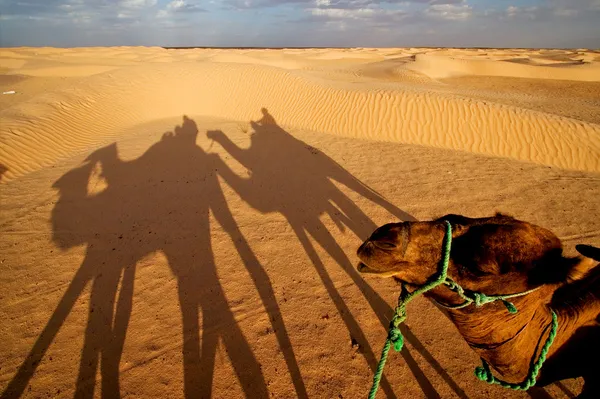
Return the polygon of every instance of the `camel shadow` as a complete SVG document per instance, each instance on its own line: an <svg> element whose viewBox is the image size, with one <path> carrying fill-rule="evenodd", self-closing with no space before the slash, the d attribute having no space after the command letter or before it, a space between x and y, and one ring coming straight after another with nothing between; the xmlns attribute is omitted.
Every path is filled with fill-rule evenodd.
<svg viewBox="0 0 600 399"><path fill-rule="evenodd" d="M341 230L347 228L363 241L378 227L365 213L337 187L335 183L342 185L383 208L400 220L413 222L415 218L395 206L353 176L335 161L319 150L294 137L279 126L272 115L263 107L263 116L258 122L251 122L252 132L250 139L250 147L243 150L221 131L208 131L207 136L219 144L237 161L249 171L250 178L240 177L227 167L218 172L228 185L249 205L263 214L280 213L287 221L302 245L350 334L364 350L363 354L373 372L377 366L377 360L359 325L335 287L310 238L317 242L336 262L362 293L383 325L387 330L393 310L385 300L359 275L352 263L320 218L324 214L328 215ZM402 331L407 341L420 353L459 397L466 398L466 394L454 381L406 325L402 325ZM409 349L405 347L401 353L409 368L426 396L431 398L440 397L432 384L420 368ZM387 381L383 380L381 385L388 398L395 396Z"/></svg>
<svg viewBox="0 0 600 399"><path fill-rule="evenodd" d="M164 253L172 272L176 276L183 328L184 395L188 398L211 398L215 358L219 341L224 345L245 395L254 398L268 398L267 386L261 368L234 317L218 278L211 242L210 212L229 236L259 293L291 375L298 397L308 397L270 280L243 236L231 214L217 178L217 171L222 169L222 161L215 155L208 154L196 145L198 130L195 122L184 116L182 125L167 133L141 156L133 161L121 161L115 144L99 149L89 156L83 165L66 173L52 186L59 191L59 198L52 212L53 242L62 249L86 245L85 258L48 322L25 360L3 393L2 398L21 396L46 352L87 284L91 284L88 320L75 390L75 398L94 398L97 371L100 367L102 398L120 398L119 367L132 308L136 264L141 258L158 251ZM106 188L97 193L88 193L88 182L99 169ZM202 331L199 320L200 311L202 315Z"/></svg>

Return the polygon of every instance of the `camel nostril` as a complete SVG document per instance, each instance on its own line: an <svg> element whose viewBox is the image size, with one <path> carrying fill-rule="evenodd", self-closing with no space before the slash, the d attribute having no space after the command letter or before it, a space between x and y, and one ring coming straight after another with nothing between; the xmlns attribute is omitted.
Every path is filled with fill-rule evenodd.
<svg viewBox="0 0 600 399"><path fill-rule="evenodd" d="M377 240L379 241L373 241L373 244L380 249L389 250L393 249L397 247L395 243L388 241L381 241Z"/></svg>

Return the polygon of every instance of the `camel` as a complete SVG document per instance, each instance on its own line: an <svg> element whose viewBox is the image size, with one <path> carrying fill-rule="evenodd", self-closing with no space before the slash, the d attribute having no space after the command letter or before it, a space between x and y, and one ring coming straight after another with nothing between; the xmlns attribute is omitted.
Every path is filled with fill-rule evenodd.
<svg viewBox="0 0 600 399"><path fill-rule="evenodd" d="M452 226L452 244L447 275L468 293L481 293L490 295L526 294L509 299L519 311L513 314L499 301L479 306L474 304L462 307L464 300L447 285L440 285L424 294L443 308L468 344L489 366L495 377L510 383L520 383L527 378L532 363L538 359L542 347L548 338L553 312L558 316L558 330L534 386L542 387L554 382L569 378L583 377L584 386L579 398L600 397L600 264L600 249L584 245L576 246L581 256L565 257L560 239L547 229L499 213L492 217L482 218L470 218L459 215L448 215L432 221L395 223L387 224L376 229L357 251L360 262L357 269L362 273L385 277L392 277L410 290L425 284L439 272L446 221Z"/></svg>

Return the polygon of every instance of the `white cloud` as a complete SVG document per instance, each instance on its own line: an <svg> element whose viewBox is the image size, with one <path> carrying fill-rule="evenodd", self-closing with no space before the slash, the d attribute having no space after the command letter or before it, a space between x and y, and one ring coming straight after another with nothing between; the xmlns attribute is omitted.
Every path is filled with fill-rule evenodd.
<svg viewBox="0 0 600 399"><path fill-rule="evenodd" d="M318 8L314 8L306 10L315 16L323 16L328 17L334 19L355 19L369 17L373 16L375 13L375 9L344 9L328 8L324 9Z"/></svg>
<svg viewBox="0 0 600 399"><path fill-rule="evenodd" d="M509 17L514 17L518 14L519 8L511 5L511 6L508 7L506 11L506 15Z"/></svg>
<svg viewBox="0 0 600 399"><path fill-rule="evenodd" d="M183 0L174 0L167 4L166 8L170 10L176 10L184 8L186 6L186 2Z"/></svg>
<svg viewBox="0 0 600 399"><path fill-rule="evenodd" d="M452 4L434 4L425 9L425 14L433 18L449 20L466 20L472 16L472 7L467 4L462 4L458 5Z"/></svg>
<svg viewBox="0 0 600 399"><path fill-rule="evenodd" d="M127 8L139 8L152 7L156 5L157 4L157 0L121 0L119 4L124 7Z"/></svg>
<svg viewBox="0 0 600 399"><path fill-rule="evenodd" d="M181 0L174 0L167 4L166 9L172 12L187 12L202 11L202 10L197 4L188 2L189 1Z"/></svg>
<svg viewBox="0 0 600 399"><path fill-rule="evenodd" d="M167 4L164 9L161 9L156 12L155 17L162 20L166 23L166 21L176 18L180 18L188 14L205 11L196 4L188 1L182 0L173 0Z"/></svg>
<svg viewBox="0 0 600 399"><path fill-rule="evenodd" d="M2 28L2 45L111 45L124 44L169 45L286 46L361 45L384 46L391 45L474 46L584 47L597 46L600 35L597 27L600 8L600 0L505 0L499 1L433 0L73 0L0 0ZM258 12L245 10L262 8L270 12L260 12L260 24L256 20ZM203 33L212 26L218 33L209 37ZM522 23L528 19L535 19L535 24ZM203 30L201 35L192 26ZM236 24L229 23L235 17Z"/></svg>
<svg viewBox="0 0 600 399"><path fill-rule="evenodd" d="M383 29L394 26L397 27L397 23L408 16L407 12L400 10L393 10L378 8L311 8L304 10L311 15L310 19L320 22L324 22L324 27L328 29L341 30L374 28ZM351 24L347 24L351 21L355 21Z"/></svg>

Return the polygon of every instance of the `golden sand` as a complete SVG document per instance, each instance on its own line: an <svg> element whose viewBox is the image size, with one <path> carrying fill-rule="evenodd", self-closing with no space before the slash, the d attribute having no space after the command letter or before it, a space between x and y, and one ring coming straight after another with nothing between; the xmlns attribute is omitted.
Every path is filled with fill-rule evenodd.
<svg viewBox="0 0 600 399"><path fill-rule="evenodd" d="M58 397L114 395L125 397L278 397L353 398L366 396L398 289L391 281L365 280L354 270L358 245L380 224L400 220L427 219L449 213L486 217L498 210L549 228L562 238L569 254L578 243L600 244L600 53L586 50L334 49L247 50L124 48L0 48L0 87L16 93L0 95L0 319L0 390L10 397ZM409 307L404 352L390 355L381 397L528 397L477 381L472 372L479 361L446 317L424 298ZM581 390L581 381L571 380L543 389L556 399Z"/></svg>

